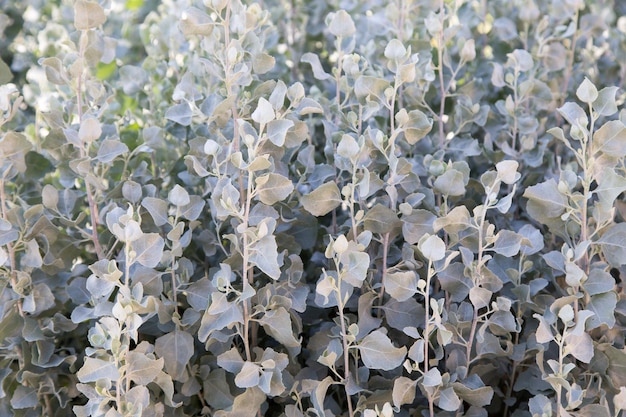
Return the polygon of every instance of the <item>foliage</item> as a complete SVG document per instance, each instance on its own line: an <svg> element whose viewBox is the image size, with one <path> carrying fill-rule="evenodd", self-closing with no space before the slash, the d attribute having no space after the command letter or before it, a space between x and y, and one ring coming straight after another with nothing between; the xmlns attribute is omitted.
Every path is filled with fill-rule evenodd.
<svg viewBox="0 0 626 417"><path fill-rule="evenodd" d="M626 408L626 300L623 289L626 260L626 113L622 86L626 75L626 11L620 1L553 0L549 2L440 0L351 1L133 0L0 1L0 301L0 415L5 416L350 416L619 416Z"/></svg>

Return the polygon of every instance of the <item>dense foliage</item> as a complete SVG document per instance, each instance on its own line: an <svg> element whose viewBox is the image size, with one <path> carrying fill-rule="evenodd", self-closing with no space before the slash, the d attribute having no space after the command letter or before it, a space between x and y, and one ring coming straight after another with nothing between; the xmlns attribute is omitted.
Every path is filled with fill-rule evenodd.
<svg viewBox="0 0 626 417"><path fill-rule="evenodd" d="M365 416L579 416L618 417L626 408L626 301L623 278L626 273L626 109L622 109L626 63L626 5L619 0L455 0L265 1L221 0L0 0L0 416Z"/></svg>

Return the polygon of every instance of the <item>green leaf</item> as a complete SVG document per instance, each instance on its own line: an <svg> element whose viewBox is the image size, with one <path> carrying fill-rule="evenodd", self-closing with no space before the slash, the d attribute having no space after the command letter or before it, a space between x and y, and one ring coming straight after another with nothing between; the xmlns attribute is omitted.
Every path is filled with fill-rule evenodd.
<svg viewBox="0 0 626 417"><path fill-rule="evenodd" d="M288 130L294 126L294 122L291 120L282 119L280 120L272 120L268 123L267 128L267 134L270 141L275 145L281 147L285 144L285 140Z"/></svg>
<svg viewBox="0 0 626 417"><path fill-rule="evenodd" d="M509 160L505 160L496 164L496 168L499 178L506 184L510 185L516 182L521 176L521 174L517 172L519 165L518 161Z"/></svg>
<svg viewBox="0 0 626 417"><path fill-rule="evenodd" d="M352 161L356 158L360 150L359 146L356 140L350 135L344 134L341 138L338 144L337 149L337 154L340 156Z"/></svg>
<svg viewBox="0 0 626 417"><path fill-rule="evenodd" d="M598 97L598 91L594 84L586 77L585 77L583 81L577 89L576 94L579 100L585 103L590 104L594 102Z"/></svg>
<svg viewBox="0 0 626 417"><path fill-rule="evenodd" d="M391 370L396 368L402 364L405 358L407 351L406 347L395 348L388 336L380 330L375 330L364 338L358 345L362 360L366 367L373 369Z"/></svg>
<svg viewBox="0 0 626 417"><path fill-rule="evenodd" d="M469 297L471 302L477 310L478 309L483 308L489 305L492 297L492 292L486 289L481 287L476 286L471 288L469 292Z"/></svg>
<svg viewBox="0 0 626 417"><path fill-rule="evenodd" d="M262 175L263 180L259 181L257 177L257 182L261 184L257 188L259 198L264 204L271 205L283 200L289 196L294 189L294 186L291 180L280 174L272 173Z"/></svg>
<svg viewBox="0 0 626 417"><path fill-rule="evenodd" d="M316 412L319 417L326 417L324 405L324 402L328 388L333 384L333 380L331 376L328 376L320 381L315 381L315 389L311 396L311 401Z"/></svg>
<svg viewBox="0 0 626 417"><path fill-rule="evenodd" d="M300 200L305 210L317 217L326 215L340 205L342 201L340 192L337 186L334 182L327 182L308 194L303 196Z"/></svg>
<svg viewBox="0 0 626 417"><path fill-rule="evenodd" d="M83 365L76 374L79 381L84 383L97 381L99 379L107 379L113 382L118 381L120 374L118 369L113 361L106 361L101 359L86 357Z"/></svg>
<svg viewBox="0 0 626 417"><path fill-rule="evenodd" d="M385 48L384 52L384 56L388 59L393 60L399 60L405 57L407 51L402 42L395 38L390 41Z"/></svg>
<svg viewBox="0 0 626 417"><path fill-rule="evenodd" d="M157 233L146 233L131 243L132 249L136 254L135 261L139 262L142 265L151 268L156 267L160 261L163 254L164 242L163 238Z"/></svg>
<svg viewBox="0 0 626 417"><path fill-rule="evenodd" d="M342 9L332 15L330 23L328 27L330 33L338 37L346 37L350 36L356 32L356 28L351 16L344 10Z"/></svg>
<svg viewBox="0 0 626 417"><path fill-rule="evenodd" d="M266 399L266 395L257 387L252 387L246 389L243 393L235 397L233 404L230 410L219 410L214 413L214 417L256 417L263 403Z"/></svg>
<svg viewBox="0 0 626 417"><path fill-rule="evenodd" d="M392 210L386 206L379 203L375 205L375 206L368 210L363 220L365 230L369 230L373 233L377 233L382 234L391 232L395 229L400 227L401 224L395 211Z"/></svg>
<svg viewBox="0 0 626 417"><path fill-rule="evenodd" d="M104 10L98 3L84 0L77 0L74 6L75 15L74 18L74 25L77 30L87 30L95 28L102 25L106 20Z"/></svg>
<svg viewBox="0 0 626 417"><path fill-rule="evenodd" d="M173 331L157 338L155 342L155 353L160 357L164 359L164 364L165 370L174 380L183 381L187 365L189 364L190 360L194 353L194 338L188 332L177 329Z"/></svg>
<svg viewBox="0 0 626 417"><path fill-rule="evenodd" d="M626 264L626 223L618 223L612 225L600 238L597 242L600 246L605 257L610 265L617 267Z"/></svg>

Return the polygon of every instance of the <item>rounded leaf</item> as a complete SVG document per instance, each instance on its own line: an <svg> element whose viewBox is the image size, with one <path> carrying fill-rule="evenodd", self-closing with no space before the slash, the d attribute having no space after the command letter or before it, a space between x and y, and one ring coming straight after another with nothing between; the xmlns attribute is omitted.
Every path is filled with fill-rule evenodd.
<svg viewBox="0 0 626 417"><path fill-rule="evenodd" d="M260 124L266 124L275 119L275 113L273 108L270 102L261 96L258 101L257 107L251 116L254 121Z"/></svg>
<svg viewBox="0 0 626 417"><path fill-rule="evenodd" d="M419 248L422 253L429 261L433 262L441 260L445 257L446 246L442 239L435 235L429 235L426 239L422 241L418 244Z"/></svg>
<svg viewBox="0 0 626 417"><path fill-rule="evenodd" d="M340 37L345 37L350 36L356 32L356 30L354 22L350 15L344 10L340 10L332 16L331 21L329 25L329 32L335 36Z"/></svg>

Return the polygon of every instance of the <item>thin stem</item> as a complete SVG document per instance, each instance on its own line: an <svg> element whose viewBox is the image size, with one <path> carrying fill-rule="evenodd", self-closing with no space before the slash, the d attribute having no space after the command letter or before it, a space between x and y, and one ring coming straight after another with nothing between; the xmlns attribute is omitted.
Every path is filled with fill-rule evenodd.
<svg viewBox="0 0 626 417"><path fill-rule="evenodd" d="M438 121L439 135L439 144L440 148L443 148L445 143L444 119L446 95L447 94L444 81L443 68L443 22L445 14L445 9L444 0L440 0L440 17L442 29L440 31L438 35L438 43L437 47L438 59L438 71L440 86L440 105Z"/></svg>
<svg viewBox="0 0 626 417"><path fill-rule="evenodd" d="M344 388L347 387L350 375L349 358L349 349L343 309L344 309L344 300L342 299L341 286L341 273L338 270L337 290L338 307L340 319L342 339L344 364ZM345 391L349 414L349 417L353 417L354 413L350 395L346 388ZM338 264L336 269L339 270Z"/></svg>
<svg viewBox="0 0 626 417"><path fill-rule="evenodd" d="M389 245L389 241L390 233L388 232L383 235L383 255L382 264L381 281L381 285L378 297L379 297L379 305L382 306L383 302L384 295L385 289L385 280L387 273L388 268L387 264ZM382 308L379 308L377 314L380 319L382 312Z"/></svg>
<svg viewBox="0 0 626 417"><path fill-rule="evenodd" d="M425 319L424 342L424 373L426 374L429 369L429 349L430 327L430 291L431 279L433 274L432 269L432 262L429 258L427 277L426 284L424 291L425 303Z"/></svg>

